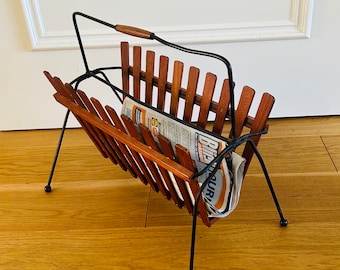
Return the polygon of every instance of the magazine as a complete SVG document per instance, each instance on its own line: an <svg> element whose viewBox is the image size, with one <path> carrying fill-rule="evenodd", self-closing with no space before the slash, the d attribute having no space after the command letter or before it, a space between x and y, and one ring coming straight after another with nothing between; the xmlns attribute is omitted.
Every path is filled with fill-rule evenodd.
<svg viewBox="0 0 340 270"><path fill-rule="evenodd" d="M227 146L227 142L223 140L211 133L200 129L192 125L188 125L169 115L157 111L131 99L127 96L124 100L121 113L127 116L137 125L141 123L149 128L156 141L159 133L169 139L172 145L180 144L190 152L191 157L195 162L199 172L203 169ZM245 159L235 153L231 153L232 167L228 169L228 162L226 158L222 160L217 171L203 191L202 195L211 217L223 217L229 215L235 208L238 202L243 178L243 171ZM207 178L216 165L213 164L206 173L198 177L200 186ZM181 194L177 194L181 197Z"/></svg>

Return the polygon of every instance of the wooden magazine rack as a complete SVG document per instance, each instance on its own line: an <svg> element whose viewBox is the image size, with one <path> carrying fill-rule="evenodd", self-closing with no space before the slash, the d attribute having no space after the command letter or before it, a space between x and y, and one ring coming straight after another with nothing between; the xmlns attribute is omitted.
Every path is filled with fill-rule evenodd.
<svg viewBox="0 0 340 270"><path fill-rule="evenodd" d="M234 86L231 66L227 59L219 55L202 51L193 50L167 42L151 32L134 27L110 24L77 11L73 16L74 24L86 71L70 83L64 83L58 78L45 71L45 75L56 90L54 98L68 109L45 192L51 192L51 184L69 113L72 112L83 128L105 158L109 158L113 163L130 172L133 177L138 177L143 183L151 186L154 191L159 192L168 200L173 200L177 207L186 209L193 219L190 269L193 269L196 227L196 219L198 215L206 226L210 226L220 218L209 215L202 193L218 169L216 165L227 159L232 164L232 154L236 148L245 143L242 155L245 159L244 176L254 154L259 160L280 217L281 227L288 224L282 213L263 160L257 148L261 135L266 133L268 128L267 120L275 100L268 92L263 95L254 118L248 115L253 99L255 91L246 85L243 89L236 109L234 102ZM227 77L223 82L221 89L217 89L220 98L213 100L217 76L208 72L204 78L203 89L199 95L198 84L200 76L198 68L191 66L188 71L186 87L182 86L184 63L175 60L172 75L172 81L168 81L169 71L169 58L161 55L159 59L159 68L155 71L155 52L149 50L144 52L140 46L129 47L128 42L121 42L121 66L89 69L77 21L78 16L112 28L119 32L141 38L155 40L165 45L185 52L215 59L225 64ZM104 84L116 94L117 99L121 102L128 97L148 108L189 126L209 133L226 142L226 147L201 171L197 170L188 149L178 144L174 146L166 136L159 135L156 140L149 128L142 124L137 125L125 115L121 115L112 107L103 105L95 98L89 98L85 92L79 89L80 83L89 78L93 78ZM105 71L120 70L122 77L121 89L111 82ZM208 176L202 184L197 181L198 177L209 170ZM226 138L221 134L226 128L230 131ZM198 118L192 122L194 108ZM145 59L146 69L142 68L142 59Z"/></svg>

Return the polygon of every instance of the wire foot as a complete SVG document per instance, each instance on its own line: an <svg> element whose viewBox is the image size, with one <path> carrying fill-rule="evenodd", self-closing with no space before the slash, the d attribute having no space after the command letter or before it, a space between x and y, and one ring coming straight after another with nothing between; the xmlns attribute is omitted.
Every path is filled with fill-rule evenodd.
<svg viewBox="0 0 340 270"><path fill-rule="evenodd" d="M288 220L286 219L281 219L280 222L281 227L286 227L288 224Z"/></svg>
<svg viewBox="0 0 340 270"><path fill-rule="evenodd" d="M50 185L46 185L44 189L45 192L49 193L53 190L52 189Z"/></svg>

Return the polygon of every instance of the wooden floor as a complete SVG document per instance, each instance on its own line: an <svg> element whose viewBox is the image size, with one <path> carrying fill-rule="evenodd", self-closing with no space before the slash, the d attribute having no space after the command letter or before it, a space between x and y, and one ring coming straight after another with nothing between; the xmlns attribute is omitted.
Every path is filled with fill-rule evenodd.
<svg viewBox="0 0 340 270"><path fill-rule="evenodd" d="M41 131L0 132L0 269L35 269L92 269L188 269L191 223L191 219L185 210L180 210L147 187L120 170L101 157L81 130L67 130L53 184L53 192L48 194L43 191L49 172L59 134L58 130ZM198 223L195 269L213 270L222 269L340 269L340 117L271 120L269 134L264 136L259 146L265 160L284 213L290 222L287 228L279 227L279 219L258 163L254 160L244 182L241 199L238 208L228 217L208 228Z"/></svg>

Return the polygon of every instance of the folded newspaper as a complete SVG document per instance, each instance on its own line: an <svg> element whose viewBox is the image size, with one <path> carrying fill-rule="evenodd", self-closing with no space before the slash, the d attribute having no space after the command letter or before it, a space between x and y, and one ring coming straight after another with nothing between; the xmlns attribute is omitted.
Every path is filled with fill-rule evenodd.
<svg viewBox="0 0 340 270"><path fill-rule="evenodd" d="M148 127L156 140L159 133L169 139L173 146L179 144L188 149L193 160L195 161L198 171L204 168L227 146L227 142L209 132L204 131L197 128L181 122L170 116L155 110L126 97L124 100L121 113L127 116L137 125L140 123ZM232 153L232 167L230 171L228 168L227 160L223 159L219 165L220 167L205 188L202 194L208 211L211 217L224 217L230 214L234 210L238 203L243 179L243 172L245 159L235 153ZM205 181L210 173L214 168L214 164L206 173L198 177L200 185ZM178 195L182 197L178 188L177 189ZM192 193L190 198L194 201ZM172 177L174 185L177 185Z"/></svg>

